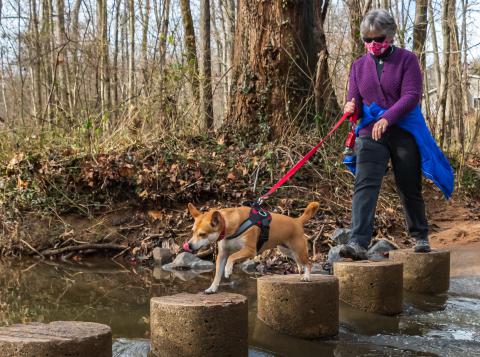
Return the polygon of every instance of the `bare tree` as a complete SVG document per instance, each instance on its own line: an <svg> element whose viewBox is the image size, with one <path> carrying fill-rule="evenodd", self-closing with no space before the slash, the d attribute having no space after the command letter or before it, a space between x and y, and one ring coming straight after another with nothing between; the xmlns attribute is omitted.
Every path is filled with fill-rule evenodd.
<svg viewBox="0 0 480 357"><path fill-rule="evenodd" d="M449 128L453 129L454 136L451 131L448 134L448 138L456 141L456 149L463 152L465 135L464 124L464 99L462 81L462 62L461 64L462 53L460 47L459 34L456 16L450 16L449 20L451 49L450 56L449 74L450 78L449 92L450 96L450 108L448 118L450 123ZM456 0L451 0L449 14L456 14Z"/></svg>
<svg viewBox="0 0 480 357"><path fill-rule="evenodd" d="M413 32L413 50L419 59L420 63L422 69L425 70L425 44L427 31L428 19L428 0L417 0L416 3L415 16Z"/></svg>
<svg viewBox="0 0 480 357"><path fill-rule="evenodd" d="M65 7L64 0L56 0L57 21L56 25L57 39L57 48L58 54L55 65L58 67L59 86L58 84L59 98L61 99L62 111L66 113L68 117L72 113L71 109L72 107L69 92L70 87L69 82L69 78L68 57L66 49L68 42L65 23Z"/></svg>
<svg viewBox="0 0 480 357"><path fill-rule="evenodd" d="M351 38L352 54L353 59L356 59L364 54L364 45L361 36L360 29L360 25L364 14L363 10L362 1L356 0L347 0L348 13L349 17Z"/></svg>
<svg viewBox="0 0 480 357"><path fill-rule="evenodd" d="M133 104L135 96L135 21L136 23L135 14L135 9L134 0L128 0L128 7L129 29L129 34L130 38L129 43L129 87L130 115L132 115L134 106Z"/></svg>
<svg viewBox="0 0 480 357"><path fill-rule="evenodd" d="M37 13L37 0L30 0L30 13L31 19L30 30L33 35L33 43L32 47L34 51L31 55L32 60L33 74L32 78L33 84L33 96L35 105L34 110L34 116L38 119L42 119L43 102L42 97L42 90L41 85L42 81L41 74L41 56L42 52L39 31L39 21Z"/></svg>
<svg viewBox="0 0 480 357"><path fill-rule="evenodd" d="M142 22L142 37L141 50L142 68L144 85L146 85L148 81L148 58L147 60L148 54L148 33L149 29L150 9L150 0L145 0L145 7L142 6L143 0L140 3L140 11Z"/></svg>
<svg viewBox="0 0 480 357"><path fill-rule="evenodd" d="M51 122L54 118L54 111L52 107L56 100L55 91L54 73L53 68L56 67L56 57L53 52L54 46L52 42L54 38L53 33L53 28L52 5L51 0L43 0L42 9L42 15L41 36L43 51L46 55L47 60L44 66L45 70L45 74L44 76L47 88L46 93L46 108L47 116Z"/></svg>
<svg viewBox="0 0 480 357"><path fill-rule="evenodd" d="M467 31L467 13L469 5L469 0L462 0L462 15L461 38L461 46L463 58L462 63L463 61L462 78L462 91L464 95L464 106L467 113L471 111L470 101L469 100L468 77L469 73L468 62L468 54Z"/></svg>
<svg viewBox="0 0 480 357"><path fill-rule="evenodd" d="M119 52L120 48L119 37L119 32L121 27L120 22L120 10L121 0L115 0L115 7L114 5L115 13L114 42L113 56L112 73L113 98L112 101L113 110L112 115L116 118L119 105L119 85L120 87L119 78Z"/></svg>
<svg viewBox="0 0 480 357"><path fill-rule="evenodd" d="M224 36L223 57L223 61L225 65L225 72L224 80L225 94L226 98L229 98L232 84L232 70L231 72L234 49L234 45L235 27L236 19L235 0L220 0L221 7L222 9L221 13L222 25L224 22L223 29Z"/></svg>
<svg viewBox="0 0 480 357"><path fill-rule="evenodd" d="M0 125L26 131L60 137L78 138L80 145L87 138L92 146L120 137L135 140L171 130L187 134L192 130L191 122L200 123L202 129L212 128L212 121L227 118L227 124L238 126L251 139L277 138L314 126L320 119L333 118L340 109L336 98L346 91L345 79L352 59L364 54L359 24L369 9L381 6L393 13L399 25L398 43L408 47L412 45L424 68L425 62L434 64L425 71L425 109L434 111L429 123L444 148L454 149L462 155L465 143L480 130L468 97L470 83L468 75L477 59L468 44L473 27L469 19L478 3L467 0L417 1L413 20L413 1L367 0L334 2L326 0L302 1L262 1L240 0L236 9L236 0L171 1L134 0L13 0L8 2L0 0L2 32L0 87ZM440 32L444 42L436 43ZM103 130L94 130L104 123ZM443 16L440 30L440 11Z"/></svg>
<svg viewBox="0 0 480 357"><path fill-rule="evenodd" d="M199 94L198 68L198 64L196 50L196 41L195 34L190 6L190 0L180 0L180 4L185 34L184 35L185 53L187 61L187 65L189 69L190 76L192 83L192 89L195 97L198 98Z"/></svg>
<svg viewBox="0 0 480 357"><path fill-rule="evenodd" d="M441 68L441 80L438 95L438 99L437 126L440 131L440 144L442 148L445 143L446 122L445 117L446 113L447 95L448 91L449 77L450 45L450 29L449 18L450 14L449 12L452 0L444 0L442 7L442 13L441 17L443 41L443 48L444 52L443 56L443 60Z"/></svg>
<svg viewBox="0 0 480 357"><path fill-rule="evenodd" d="M435 19L433 9L432 1L428 1L428 6L429 22L431 29L431 35L433 55L433 66L435 75L435 79L437 91L439 94L439 89L441 82L440 73L441 73L440 69L439 50L437 40L437 36L435 24Z"/></svg>
<svg viewBox="0 0 480 357"><path fill-rule="evenodd" d="M210 40L211 36L210 21L210 0L201 0L200 5L201 30L200 33L202 40L202 58L201 65L202 63L201 77L202 81L201 92L201 97L202 107L201 120L203 128L208 129L213 129L213 103L211 79L211 47Z"/></svg>
<svg viewBox="0 0 480 357"><path fill-rule="evenodd" d="M328 62L329 54L325 35L324 26L329 4L329 0L316 0L314 3L314 30L316 45L318 56L314 88L315 98L315 109L318 114L324 114L321 116L334 117L340 110L332 83L329 71Z"/></svg>
<svg viewBox="0 0 480 357"><path fill-rule="evenodd" d="M165 64L166 52L166 48L169 25L170 2L170 0L165 0L163 3L161 19L160 24L161 22L160 41L160 68L162 71Z"/></svg>
<svg viewBox="0 0 480 357"><path fill-rule="evenodd" d="M70 35L73 43L71 47L72 60L74 75L73 86L71 87L72 107L74 111L77 107L78 98L79 92L79 74L80 70L79 66L78 55L80 44L80 40L79 18L81 5L83 0L75 0L72 12L71 18L71 22Z"/></svg>
<svg viewBox="0 0 480 357"><path fill-rule="evenodd" d="M111 107L111 91L110 84L109 61L109 44L107 32L108 31L107 16L107 11L106 0L97 0L98 14L98 33L100 52L100 66L101 88L101 105L102 117L104 124L108 123L106 119L110 115Z"/></svg>

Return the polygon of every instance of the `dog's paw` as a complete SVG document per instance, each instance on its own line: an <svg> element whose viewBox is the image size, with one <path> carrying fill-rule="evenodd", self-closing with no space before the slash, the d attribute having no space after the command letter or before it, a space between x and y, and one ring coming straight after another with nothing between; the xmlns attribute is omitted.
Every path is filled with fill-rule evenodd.
<svg viewBox="0 0 480 357"><path fill-rule="evenodd" d="M227 264L225 268L225 272L224 275L226 279L230 279L229 278L232 273L233 269L233 265L229 265Z"/></svg>
<svg viewBox="0 0 480 357"><path fill-rule="evenodd" d="M216 293L218 288L216 287L210 287L203 292L206 294L212 294Z"/></svg>
<svg viewBox="0 0 480 357"><path fill-rule="evenodd" d="M305 282L309 282L311 281L310 276L303 275L301 278L301 281Z"/></svg>

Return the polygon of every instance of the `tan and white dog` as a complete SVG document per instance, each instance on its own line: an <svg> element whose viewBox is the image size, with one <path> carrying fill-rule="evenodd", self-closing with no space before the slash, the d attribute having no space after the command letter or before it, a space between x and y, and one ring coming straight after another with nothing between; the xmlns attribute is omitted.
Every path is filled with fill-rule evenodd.
<svg viewBox="0 0 480 357"><path fill-rule="evenodd" d="M293 218L279 214L272 213L268 240L263 245L259 252L257 252L257 241L260 235L260 228L255 225L236 238L228 239L229 236L233 236L239 227L249 216L250 208L246 206L216 210L201 213L193 204L189 203L188 208L195 221L192 230L192 238L184 244L184 249L188 251L197 251L201 248L213 243L218 243L218 253L216 261L216 270L214 280L205 293L215 293L218 289L223 274L227 279L232 273L234 264L241 260L254 257L265 250L274 248L278 246L282 252L296 261L300 273L304 269L303 281L310 281L311 264L308 257L308 251L307 240L304 234L303 224L314 216L318 210L319 206L318 202L312 202L307 207L301 217Z"/></svg>

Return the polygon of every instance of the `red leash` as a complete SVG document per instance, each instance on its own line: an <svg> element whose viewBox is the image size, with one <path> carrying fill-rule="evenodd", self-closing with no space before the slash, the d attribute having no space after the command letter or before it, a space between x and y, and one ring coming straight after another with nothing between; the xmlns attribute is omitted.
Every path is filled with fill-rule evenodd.
<svg viewBox="0 0 480 357"><path fill-rule="evenodd" d="M264 201L281 186L291 178L309 159L340 126L346 119L350 117L350 123L356 123L358 118L358 113L356 110L353 114L345 113L335 124L327 135L301 159L272 187L270 188L268 192L260 197L258 201L260 203Z"/></svg>

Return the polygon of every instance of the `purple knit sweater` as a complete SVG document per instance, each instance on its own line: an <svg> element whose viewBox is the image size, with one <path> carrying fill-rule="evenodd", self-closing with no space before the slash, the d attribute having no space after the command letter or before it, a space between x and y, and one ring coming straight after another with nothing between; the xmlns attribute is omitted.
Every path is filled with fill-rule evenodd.
<svg viewBox="0 0 480 357"><path fill-rule="evenodd" d="M348 100L354 98L361 117L361 111L362 103L369 105L374 101L383 108L388 109L383 116L389 122L389 126L393 125L407 113L411 111L420 101L422 93L422 75L418 61L415 54L405 49L397 47L391 55L385 58L382 73L379 81L375 61L370 54L364 55L353 63L350 70ZM368 126L360 130L359 135L371 135L374 122Z"/></svg>

